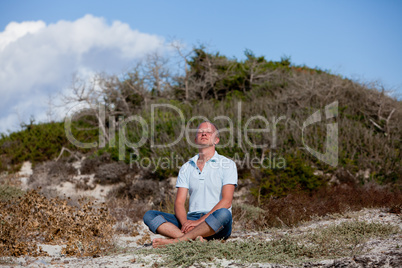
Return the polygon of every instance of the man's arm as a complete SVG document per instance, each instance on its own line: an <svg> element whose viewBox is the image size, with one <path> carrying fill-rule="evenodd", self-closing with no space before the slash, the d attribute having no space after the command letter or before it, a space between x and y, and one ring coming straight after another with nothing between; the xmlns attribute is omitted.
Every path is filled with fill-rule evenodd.
<svg viewBox="0 0 402 268"><path fill-rule="evenodd" d="M175 214L182 226L187 220L187 215L185 207L185 202L187 198L188 189L183 187L179 187L177 191L175 202L174 206Z"/></svg>
<svg viewBox="0 0 402 268"><path fill-rule="evenodd" d="M198 220L194 221L187 221L183 224L182 222L182 227L181 231L185 233L189 232L190 231L196 226L203 222L207 217L215 211L221 208L225 208L229 209L231 207L235 188L235 185L231 184L227 184L222 187L222 199L213 207L211 211L206 214Z"/></svg>

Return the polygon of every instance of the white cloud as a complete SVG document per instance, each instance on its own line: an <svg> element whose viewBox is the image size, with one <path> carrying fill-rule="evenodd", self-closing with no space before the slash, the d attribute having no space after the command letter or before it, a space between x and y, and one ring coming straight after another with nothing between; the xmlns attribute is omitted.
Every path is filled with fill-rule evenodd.
<svg viewBox="0 0 402 268"><path fill-rule="evenodd" d="M31 21L29 22L21 22L23 23L12 22L7 25L5 31L1 33L0 34L0 51L2 51L6 46L24 36L28 34L32 34L36 32L45 27L46 27L45 23L42 21Z"/></svg>
<svg viewBox="0 0 402 268"><path fill-rule="evenodd" d="M131 29L129 25L118 21L109 24L102 18L87 15L75 21L60 21L54 24L46 25L43 21L29 22L11 22L0 35L0 132L4 132L8 129L15 130L15 125L19 125L19 122L11 122L17 118L16 113L19 112L22 121L28 121L30 115L34 115L38 121L43 121L47 105L46 100L50 94L55 95L69 85L73 73L84 75L101 71L118 73L129 67L133 61L140 58L153 51L165 51L164 41L161 37L144 33Z"/></svg>

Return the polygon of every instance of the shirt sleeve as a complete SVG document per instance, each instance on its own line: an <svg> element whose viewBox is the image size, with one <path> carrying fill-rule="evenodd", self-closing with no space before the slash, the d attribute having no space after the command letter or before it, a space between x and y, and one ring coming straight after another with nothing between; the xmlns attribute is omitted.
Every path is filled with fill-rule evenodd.
<svg viewBox="0 0 402 268"><path fill-rule="evenodd" d="M189 189L189 179L188 172L185 171L188 169L188 163L185 163L180 169L176 183L176 188L182 187L185 188Z"/></svg>
<svg viewBox="0 0 402 268"><path fill-rule="evenodd" d="M224 167L223 172L223 181L222 185L232 184L236 186L234 187L237 187L238 177L237 168L235 162L231 161Z"/></svg>

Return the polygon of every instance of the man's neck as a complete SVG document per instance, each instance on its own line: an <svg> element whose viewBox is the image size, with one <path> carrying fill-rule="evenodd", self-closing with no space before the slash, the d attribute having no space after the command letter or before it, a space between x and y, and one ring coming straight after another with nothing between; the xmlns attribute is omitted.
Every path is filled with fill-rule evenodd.
<svg viewBox="0 0 402 268"><path fill-rule="evenodd" d="M209 146L211 147L201 148L199 150L199 156L198 160L204 162L205 162L212 158L215 153L215 146Z"/></svg>

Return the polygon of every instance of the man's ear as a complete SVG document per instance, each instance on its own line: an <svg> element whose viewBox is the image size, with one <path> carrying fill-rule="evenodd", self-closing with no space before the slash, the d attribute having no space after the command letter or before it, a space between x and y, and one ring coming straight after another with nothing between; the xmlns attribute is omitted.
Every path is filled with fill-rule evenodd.
<svg viewBox="0 0 402 268"><path fill-rule="evenodd" d="M217 145L219 142L220 141L218 137L216 137L215 140L214 144Z"/></svg>

